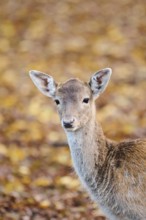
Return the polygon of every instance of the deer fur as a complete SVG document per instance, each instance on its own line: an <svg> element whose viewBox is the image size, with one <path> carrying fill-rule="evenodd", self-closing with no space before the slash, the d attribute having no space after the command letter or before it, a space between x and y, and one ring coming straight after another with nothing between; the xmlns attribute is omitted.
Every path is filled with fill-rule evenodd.
<svg viewBox="0 0 146 220"><path fill-rule="evenodd" d="M96 123L96 115L95 100L106 88L112 72L110 68L101 70L92 75L89 83L85 83L77 79L71 79L62 84L57 84L52 77L44 73L34 70L30 71L30 77L34 83L43 94L51 98L56 102L61 122L67 136L68 141L75 170L79 177L79 178L89 193L93 200L97 202L107 217L111 220L146 220L146 139L140 139L120 142L118 143L107 139L104 135L101 127L97 121Z"/></svg>

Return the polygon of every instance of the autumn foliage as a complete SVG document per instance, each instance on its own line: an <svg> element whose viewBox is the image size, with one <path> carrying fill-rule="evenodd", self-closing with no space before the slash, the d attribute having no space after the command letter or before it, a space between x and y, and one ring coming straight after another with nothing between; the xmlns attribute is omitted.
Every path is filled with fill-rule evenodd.
<svg viewBox="0 0 146 220"><path fill-rule="evenodd" d="M14 1L6 0L1 2L0 11L0 220L87 220L91 219L100 220L104 219L101 212L84 191L73 171L70 155L63 130L60 125L54 102L41 95L29 79L28 72L31 68L43 71L51 75L60 82L72 77L77 77L87 81L92 73L102 68L109 67L113 68L113 74L108 88L97 102L97 118L101 123L105 133L109 138L118 140L128 138L146 137L146 15L146 5L144 0L136 1L129 0L121 1L113 0L109 1L103 0L96 1L78 0L46 0Z"/></svg>

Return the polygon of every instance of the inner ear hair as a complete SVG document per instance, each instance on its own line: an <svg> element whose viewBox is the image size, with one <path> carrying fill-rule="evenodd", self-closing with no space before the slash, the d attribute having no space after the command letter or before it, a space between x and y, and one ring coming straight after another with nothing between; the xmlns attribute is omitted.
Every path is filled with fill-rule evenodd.
<svg viewBox="0 0 146 220"><path fill-rule="evenodd" d="M99 97L97 96L104 91L107 86L109 80L112 72L111 68L106 68L101 70L100 70L92 75L90 80L89 85L95 97Z"/></svg>
<svg viewBox="0 0 146 220"><path fill-rule="evenodd" d="M47 96L52 97L54 96L57 85L58 84L54 81L53 77L45 73L35 70L31 70L29 73L32 80L36 86L43 94Z"/></svg>
<svg viewBox="0 0 146 220"><path fill-rule="evenodd" d="M99 85L102 84L102 78L108 73L104 71L100 71L102 72L99 72L99 74L97 74L97 76L93 79L96 80Z"/></svg>

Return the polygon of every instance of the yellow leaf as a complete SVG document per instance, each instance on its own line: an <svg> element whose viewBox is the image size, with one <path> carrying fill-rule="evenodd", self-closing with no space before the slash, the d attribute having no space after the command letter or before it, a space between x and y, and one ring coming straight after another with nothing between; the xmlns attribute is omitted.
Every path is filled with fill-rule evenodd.
<svg viewBox="0 0 146 220"><path fill-rule="evenodd" d="M77 179L73 179L73 178L69 176L66 176L59 178L58 183L60 185L62 185L66 187L71 189L75 188L79 186L79 181Z"/></svg>
<svg viewBox="0 0 146 220"><path fill-rule="evenodd" d="M8 155L10 159L13 163L17 163L23 160L27 155L27 154L26 150L22 148L18 148L17 146L13 145L12 144L8 151Z"/></svg>
<svg viewBox="0 0 146 220"><path fill-rule="evenodd" d="M45 208L49 207L51 203L50 202L49 200L44 200L40 202L40 207Z"/></svg>
<svg viewBox="0 0 146 220"><path fill-rule="evenodd" d="M11 181L6 183L4 187L4 192L10 194L8 193L17 192L23 192L24 191L24 187L22 183L16 179L14 179Z"/></svg>
<svg viewBox="0 0 146 220"><path fill-rule="evenodd" d="M0 154L7 156L6 155L8 154L8 150L6 146L2 144L0 144Z"/></svg>
<svg viewBox="0 0 146 220"><path fill-rule="evenodd" d="M35 185L44 187L50 185L52 183L51 179L44 177L39 177L38 179L34 180L33 184Z"/></svg>

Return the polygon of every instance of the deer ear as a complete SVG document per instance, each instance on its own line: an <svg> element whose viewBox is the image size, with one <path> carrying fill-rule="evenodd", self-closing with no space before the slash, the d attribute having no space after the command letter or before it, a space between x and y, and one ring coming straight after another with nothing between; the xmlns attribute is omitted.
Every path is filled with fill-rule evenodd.
<svg viewBox="0 0 146 220"><path fill-rule="evenodd" d="M36 70L33 70L29 71L29 73L30 77L35 85L43 94L47 96L52 97L55 95L57 85L52 77L46 74Z"/></svg>
<svg viewBox="0 0 146 220"><path fill-rule="evenodd" d="M100 70L94 74L92 76L89 83L90 86L94 97L96 98L104 91L108 84L110 77L112 73L112 69L110 68L107 68Z"/></svg>

